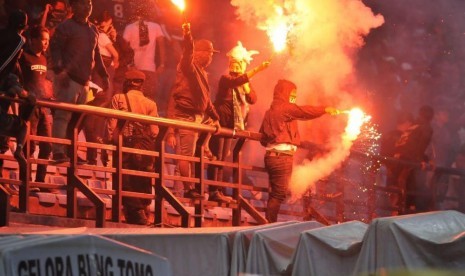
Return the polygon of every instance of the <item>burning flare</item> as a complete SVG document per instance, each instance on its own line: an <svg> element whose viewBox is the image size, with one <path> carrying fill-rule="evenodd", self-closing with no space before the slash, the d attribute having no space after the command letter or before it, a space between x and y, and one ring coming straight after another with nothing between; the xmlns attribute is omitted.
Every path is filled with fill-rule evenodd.
<svg viewBox="0 0 465 276"><path fill-rule="evenodd" d="M342 112L348 114L348 121L347 125L345 129L344 140L348 140L351 142L355 140L358 136L360 133L361 127L364 123L368 122L371 118L372 117L367 115L359 108L353 108L353 109L346 111Z"/></svg>
<svg viewBox="0 0 465 276"><path fill-rule="evenodd" d="M350 155L350 150L354 142L361 133L361 127L371 119L371 116L367 115L359 108L352 108L354 109L342 111L343 113L348 115L348 121L344 131L334 144L334 147L325 155L319 158L316 158L311 161L305 159L303 164L295 167L291 179L290 188L292 195L290 202L293 202L301 198L303 194L307 192L319 180L326 177L339 167L344 160Z"/></svg>
<svg viewBox="0 0 465 276"><path fill-rule="evenodd" d="M171 0L171 2L179 8L181 12L184 12L185 8L185 1L183 0Z"/></svg>
<svg viewBox="0 0 465 276"><path fill-rule="evenodd" d="M273 44L275 52L280 52L284 50L286 48L288 28L285 22L278 22L278 25L271 27L268 30L268 35Z"/></svg>
<svg viewBox="0 0 465 276"><path fill-rule="evenodd" d="M279 52L283 51L286 47L287 41L287 36L290 30L290 27L286 19L283 15L283 8L276 6L276 10L277 16L272 19L268 20L266 30L267 28L267 33L274 47L275 52Z"/></svg>

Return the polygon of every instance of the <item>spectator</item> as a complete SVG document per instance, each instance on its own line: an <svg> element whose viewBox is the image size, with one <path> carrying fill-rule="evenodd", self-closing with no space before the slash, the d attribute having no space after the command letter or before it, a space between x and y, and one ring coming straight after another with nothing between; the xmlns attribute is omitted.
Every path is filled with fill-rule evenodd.
<svg viewBox="0 0 465 276"><path fill-rule="evenodd" d="M401 168L398 178L398 182L403 194L401 199L402 209L402 214L408 210L417 212L422 211L426 211L430 206L430 198L425 198L417 193L424 192L428 189L420 184L427 181L419 181L419 177L423 176L422 170L426 170L426 164L430 161L425 152L432 139L433 131L431 124L434 114L433 107L425 105L419 109L418 117L413 125L401 136L396 144L396 150L394 156L401 160L421 163L421 170L415 169L414 167L406 165Z"/></svg>
<svg viewBox="0 0 465 276"><path fill-rule="evenodd" d="M106 90L98 89L90 91L94 91L92 99L88 104L95 106L105 107L109 106L110 101L113 94L113 79L115 70L119 65L119 55L110 39L104 31L111 22L112 19L108 13L104 11L96 18L95 22L99 30L98 45L101 56L109 77L109 85ZM99 143L103 142L103 140L105 129L105 118L103 117L92 115L86 115L85 119L83 123L84 128L83 128L87 142ZM87 160L80 160L81 163L86 163L90 165L97 165L97 148L87 147ZM104 80L95 69L92 74L92 82L99 88L104 85L105 80Z"/></svg>
<svg viewBox="0 0 465 276"><path fill-rule="evenodd" d="M104 93L104 102L109 102L113 94L113 78L115 69L119 67L119 54L113 45L113 41L109 37L106 32L111 25L112 19L108 12L104 11L101 15L96 18L95 22L99 30L98 45L101 56L106 69L109 75L109 87ZM92 76L92 80L96 85L102 86L103 84L102 80L98 73L95 70Z"/></svg>
<svg viewBox="0 0 465 276"><path fill-rule="evenodd" d="M51 37L52 37L58 24L59 24L69 17L67 5L65 0L53 0L50 4L46 4L43 12L40 18L40 24L44 27L48 29Z"/></svg>
<svg viewBox="0 0 465 276"><path fill-rule="evenodd" d="M32 95L41 100L50 100L53 96L53 92L46 78L47 70L47 61L44 54L49 45L49 31L44 27L37 25L28 30L29 35L28 46L20 58L19 62L24 79L24 88ZM30 121L30 134L43 136L47 137L51 137L52 123L52 117L50 108L37 106L32 114ZM38 159L49 159L52 148L51 142L39 142L39 150ZM35 182L44 182L46 174L46 169L47 165L38 163ZM30 153L33 154L36 146L36 142L30 141Z"/></svg>
<svg viewBox="0 0 465 276"><path fill-rule="evenodd" d="M413 125L414 121L413 115L409 112L401 112L397 117L396 128L382 136L380 150L380 155L393 158L396 153L396 145L402 135L406 135ZM398 164L394 164L391 162L386 163L387 171L387 185L397 185L397 177L399 167Z"/></svg>
<svg viewBox="0 0 465 276"><path fill-rule="evenodd" d="M205 70L210 64L214 53L219 51L214 50L212 43L204 39L193 42L189 23L183 23L184 46L183 53L176 74L176 78L168 106L167 114L168 118L176 119L190 122L201 123L207 115L213 120L213 124L220 130L220 126L218 121L219 117L210 99L210 89L207 74ZM175 129L169 129L167 137L167 145L176 148L177 153L187 156L194 156L199 133L191 130L180 129L175 133ZM182 177L191 177L192 165L190 161L182 160L178 160L178 170ZM202 198L203 196L194 188L193 183L184 181L184 196L190 198Z"/></svg>
<svg viewBox="0 0 465 276"><path fill-rule="evenodd" d="M165 66L165 45L163 33L159 24L144 20L142 15L142 11L138 10L139 15L136 21L127 25L124 30L123 37L129 44L134 53L133 60L133 66L137 69L142 71L146 75L146 79L144 87L144 94L150 99L155 100L157 96L157 75L163 71ZM159 62L158 67L156 61L156 51L159 50Z"/></svg>
<svg viewBox="0 0 465 276"><path fill-rule="evenodd" d="M397 117L396 124L396 128L382 136L380 148L380 155L387 157L394 158L396 151L396 145L400 138L404 135L410 130L414 123L413 115L409 112L401 112ZM391 187L395 187L400 188L398 185L398 179L400 171L403 168L397 162L393 161L383 162L386 169L386 186ZM398 194L392 193L389 198L389 202L390 206L399 208L400 203ZM391 214L395 215L399 213L396 211Z"/></svg>
<svg viewBox="0 0 465 276"><path fill-rule="evenodd" d="M296 85L288 80L279 80L274 89L273 100L270 107L265 113L260 130L263 136L260 143L267 148L264 159L265 163L265 168L268 173L271 192L270 192L265 214L266 218L269 222L276 222L282 201L286 198L289 182L293 168L293 156L297 148L300 144L300 137L297 125L297 120L309 120L317 118L327 113L332 115L339 114L338 110L331 107L301 106L296 105Z"/></svg>
<svg viewBox="0 0 465 276"><path fill-rule="evenodd" d="M7 83L8 78L11 73L19 73L19 68L17 65L17 61L22 51L23 46L25 42L25 39L22 35L27 25L27 14L20 10L14 10L9 14L6 28L0 30L0 36L5 39L0 40L0 91L7 91L8 88ZM5 153L8 149L9 139L10 133L8 129L13 127L14 120L1 127L5 129L5 134L0 135L0 152ZM0 100L0 115L6 117L3 118L1 123L7 123L4 118L10 118L8 113L11 103L8 101ZM3 173L3 159L0 159L0 173ZM24 157L18 156L20 161L24 161ZM5 2L4 8L7 9L8 7ZM14 97L15 93L8 95Z"/></svg>
<svg viewBox="0 0 465 276"><path fill-rule="evenodd" d="M242 45L240 41L227 55L229 58L229 73L222 76L219 81L217 97L214 104L220 118L219 121L221 126L240 131L245 130L250 105L255 103L257 99L255 91L250 85L249 80L256 74L269 67L269 62L265 62L250 71L246 72L246 68L252 59L252 55L257 54L257 51L247 51ZM222 161L226 159L230 154L232 139L213 136L210 142L210 147L212 154ZM210 195L208 200L228 203L231 201L229 197L224 196L222 189L213 186L209 186ZM210 179L223 181L222 167L219 170L217 166L209 166L208 170Z"/></svg>
<svg viewBox="0 0 465 276"><path fill-rule="evenodd" d="M142 92L142 88L145 77L143 72L136 70L129 70L125 75L125 79L123 93L114 95L111 102L111 108L143 115L158 117L157 104L151 100L145 97ZM154 142L158 133L158 127L155 125L145 125L140 123L132 122L126 124L122 130L124 146L147 150L155 150ZM133 224L147 225L147 208L152 200L125 197L123 198L124 214L127 222ZM152 192L151 178L141 176L129 175L123 175L123 189L129 191L151 194ZM150 156L134 154L125 154L123 157L123 167L129 169L134 170L153 171L154 162L154 158ZM110 119L108 122L108 137L113 140L117 138L116 134L117 119Z"/></svg>
<svg viewBox="0 0 465 276"><path fill-rule="evenodd" d="M61 102L77 104L84 104L87 100L89 89L89 82L94 65L98 73L102 77L103 83L103 89L108 89L108 75L104 66L97 43L98 41L98 28L87 20L92 10L92 4L91 0L70 0L73 13L73 17L66 20L57 26L55 33L51 40L52 69L55 73L54 84L54 90L57 100ZM56 110L54 114L54 121L52 131L53 137L60 138L66 138L67 128L72 115L70 111ZM60 163L69 161L69 157L65 154L65 146L60 144L53 144L53 159L55 163Z"/></svg>
<svg viewBox="0 0 465 276"><path fill-rule="evenodd" d="M23 153L23 149L27 132L27 127L26 122L29 118L34 106L35 99L24 91L19 81L20 71L18 63L19 56L21 55L25 39L22 35L26 28L28 20L27 14L21 10L14 10L9 15L7 28L0 30L0 37L3 37L0 41L0 91L5 95L13 98L17 96L25 100L24 106L21 113L16 115L9 113L12 106L12 102L8 100L0 100L0 136L15 137L17 146L14 155L19 164L20 170L20 180L26 181L27 162ZM5 149L9 139L1 139L1 152ZM3 159L0 165L3 168Z"/></svg>

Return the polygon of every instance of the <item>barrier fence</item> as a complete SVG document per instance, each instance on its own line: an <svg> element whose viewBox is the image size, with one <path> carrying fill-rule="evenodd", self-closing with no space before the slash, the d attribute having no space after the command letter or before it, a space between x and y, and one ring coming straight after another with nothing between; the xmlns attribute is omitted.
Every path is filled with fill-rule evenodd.
<svg viewBox="0 0 465 276"><path fill-rule="evenodd" d="M95 205L95 227L105 227L105 201L101 195L111 197L111 222L121 222L122 203L123 197L133 197L154 200L154 225L162 225L163 200L167 202L181 215L181 227L189 227L189 219L193 217L195 226L201 228L207 199L194 200L194 214L190 214L183 201L164 185L165 181L188 181L196 184L203 196L208 184L232 189L235 202L227 205L232 209L232 226L241 225L241 211L245 210L259 225L267 222L260 211L243 196L243 190L267 192L267 188L262 188L242 183L244 172L251 171L265 173L264 168L245 163L242 157L243 146L246 141L259 141L261 137L259 133L248 131L234 131L230 129L222 128L218 131L212 126L156 117L142 115L116 110L86 105L78 105L46 101L37 101L38 106L64 110L73 112L73 117L68 127L68 139L62 139L29 135L27 139L28 149L30 141L58 143L69 146L70 162L55 165L66 169L66 183L59 184L32 182L31 178L32 164L55 164L51 161L31 157L29 152L26 153L27 167L18 169L26 171L27 178L20 180L1 178L0 183L19 186L19 212L30 213L30 192L32 187L66 190L66 218L77 218L77 192L81 193ZM118 119L117 138L112 145L79 141L78 137L83 119L87 114ZM156 139L154 151L136 149L123 146L123 137L120 130L127 120L147 124L156 124L159 128L159 133ZM199 145L194 158L166 152L165 145L165 137L169 127L199 131ZM204 148L210 135L217 135L227 138L235 138L236 142L233 149L231 161L204 159ZM86 165L78 165L78 149L83 147L109 151L112 158L112 166ZM123 167L122 158L125 153L148 155L155 157L154 171L150 172L130 170ZM122 183L124 174L150 177L155 190L154 194L137 193L123 190ZM83 169L112 174L112 185L111 189L89 187L77 172ZM464 178L465 172L456 169L427 167L433 174L430 185L432 193L433 208L437 208L437 184L441 177L453 175ZM176 160L186 160L195 163L195 176L189 177L167 174L165 168L166 164L176 162ZM360 158L375 162L394 164L419 168L422 164L380 156L368 155L362 152L352 151L351 158ZM0 226L9 225L10 202L11 194L0 184ZM210 165L232 169L232 182L212 180L205 177L205 169ZM382 191L403 194L403 190L398 187L383 187L373 181L366 204L370 209L371 215L376 204L376 192ZM345 220L342 214L344 210L344 197L335 200L329 196L313 195L318 200L337 201L336 214L332 221L341 222ZM304 200L306 216L330 225L329 220ZM15 160L12 156L2 154L0 158L7 160ZM374 178L379 171L373 171Z"/></svg>

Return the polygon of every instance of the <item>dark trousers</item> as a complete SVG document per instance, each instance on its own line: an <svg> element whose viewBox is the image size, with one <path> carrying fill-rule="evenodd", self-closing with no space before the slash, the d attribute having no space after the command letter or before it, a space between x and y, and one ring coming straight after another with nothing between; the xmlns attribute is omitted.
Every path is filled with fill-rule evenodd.
<svg viewBox="0 0 465 276"><path fill-rule="evenodd" d="M431 193L428 188L426 184L426 179L421 179L425 177L424 176L421 170L407 167L400 170L398 181L403 193L401 204L403 204L403 213L410 213L409 209L413 206L415 213L429 211L431 206Z"/></svg>
<svg viewBox="0 0 465 276"><path fill-rule="evenodd" d="M154 167L154 157L136 154L123 154L123 167L132 170L149 171L153 171ZM152 182L151 178L132 175L123 175L123 190L142 193L152 194ZM129 139L125 138L124 146L138 149L149 150L155 150L153 138L145 137L135 137ZM145 199L126 197L123 200L123 204L126 208L131 210L138 209L144 209L151 204L151 199Z"/></svg>
<svg viewBox="0 0 465 276"><path fill-rule="evenodd" d="M100 116L92 115L86 115L83 124L83 129L87 142L102 143L105 132L106 122L106 118ZM87 104L89 105L101 107L107 107L109 103L106 97L102 96L103 97L97 97L92 101ZM87 147L87 161L96 162L97 158L97 148Z"/></svg>
<svg viewBox="0 0 465 276"><path fill-rule="evenodd" d="M212 136L210 140L209 147L212 153L216 156L219 161L224 161L231 153L232 142L232 138L227 138L216 136ZM207 169L208 178L211 180L222 181L224 180L223 177L224 168L219 166L209 165ZM209 187L209 192L222 191L224 188L211 185Z"/></svg>
<svg viewBox="0 0 465 276"><path fill-rule="evenodd" d="M52 120L53 122L51 111L49 108L41 107L36 107L30 118L30 134L33 135L48 137L51 137L52 133ZM52 151L52 144L49 142L39 142L39 150L38 159L49 159ZM36 177L35 182L44 182L45 180L47 165L43 164L38 164L37 167ZM30 153L31 155L35 152L36 142L32 141L30 143ZM24 147L25 152L27 152L27 146Z"/></svg>
<svg viewBox="0 0 465 276"><path fill-rule="evenodd" d="M292 173L293 167L293 156L284 154L279 156L271 156L265 155L265 167L268 173L270 186L271 190L269 197L271 197L282 201L286 198L290 179Z"/></svg>
<svg viewBox="0 0 465 276"><path fill-rule="evenodd" d="M278 156L273 156L268 152L267 152L264 159L265 163L265 167L268 173L270 186L271 190L269 196L266 212L265 211L266 219L270 222L276 222L277 218L280 208L281 202L286 198L290 179L292 173L293 165L293 155L288 155L282 154Z"/></svg>

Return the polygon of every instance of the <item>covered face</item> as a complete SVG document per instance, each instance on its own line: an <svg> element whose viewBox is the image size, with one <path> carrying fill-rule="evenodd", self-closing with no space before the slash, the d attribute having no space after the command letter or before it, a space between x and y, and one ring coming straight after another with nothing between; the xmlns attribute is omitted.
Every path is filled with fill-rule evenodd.
<svg viewBox="0 0 465 276"><path fill-rule="evenodd" d="M230 73L241 74L245 73L247 65L244 61L234 60L236 59L230 59L229 64L229 71Z"/></svg>
<svg viewBox="0 0 465 276"><path fill-rule="evenodd" d="M296 99L296 95L297 89L296 85L292 82L287 80L281 79L283 80L279 80L274 89L273 100L275 102L286 102L295 103Z"/></svg>
<svg viewBox="0 0 465 276"><path fill-rule="evenodd" d="M229 71L230 73L241 74L245 73L248 63L249 65L252 59L252 55L260 53L257 51L253 50L249 51L244 47L240 41L238 41L237 45L228 52L227 55L229 59Z"/></svg>
<svg viewBox="0 0 465 276"><path fill-rule="evenodd" d="M214 53L218 53L220 51L215 50L211 41L205 39L201 39L194 42L194 62L200 66L203 67L207 67L211 64L213 56Z"/></svg>

